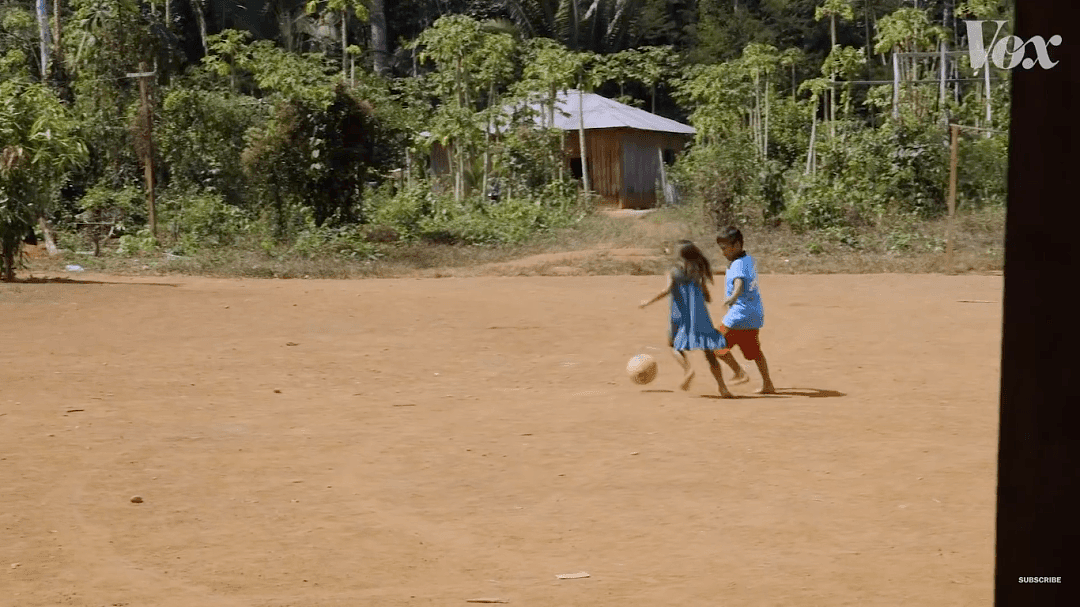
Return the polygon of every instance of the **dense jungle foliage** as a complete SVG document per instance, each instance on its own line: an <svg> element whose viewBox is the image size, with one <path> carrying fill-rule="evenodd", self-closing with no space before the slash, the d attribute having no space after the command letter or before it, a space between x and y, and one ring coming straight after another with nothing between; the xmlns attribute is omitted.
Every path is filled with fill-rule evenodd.
<svg viewBox="0 0 1080 607"><path fill-rule="evenodd" d="M508 117L503 108L526 101L548 104L553 90L574 88L592 91L695 126L697 135L671 171L684 204L699 207L703 221L826 231L836 240L857 248L850 230L900 216L932 218L947 212L950 122L967 126L960 139L957 201L961 210L1004 204L1009 100L1008 70L972 70L965 20L1011 19L1011 2L1000 0L274 0L244 3L220 0L0 0L0 229L4 279L13 279L21 244L27 236L55 239L63 249L189 255L209 247L245 246L277 256L326 254L373 260L384 242L519 243L537 233L578 222L591 208L559 157L560 134L532 127L532 116ZM449 175L441 181L430 173L427 159L436 142L452 148Z"/></svg>

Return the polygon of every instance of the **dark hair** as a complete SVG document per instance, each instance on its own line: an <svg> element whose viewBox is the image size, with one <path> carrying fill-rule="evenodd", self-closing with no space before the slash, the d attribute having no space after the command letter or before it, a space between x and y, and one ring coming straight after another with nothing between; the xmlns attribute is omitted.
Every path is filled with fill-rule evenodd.
<svg viewBox="0 0 1080 607"><path fill-rule="evenodd" d="M706 301L711 303L711 297L705 281L714 282L710 263L698 247L692 242L688 240L680 240L677 249L679 257L683 260L686 273L702 290Z"/></svg>
<svg viewBox="0 0 1080 607"><path fill-rule="evenodd" d="M740 230L733 226L729 226L724 229L717 235L716 240L718 245L726 242L743 244L743 236Z"/></svg>

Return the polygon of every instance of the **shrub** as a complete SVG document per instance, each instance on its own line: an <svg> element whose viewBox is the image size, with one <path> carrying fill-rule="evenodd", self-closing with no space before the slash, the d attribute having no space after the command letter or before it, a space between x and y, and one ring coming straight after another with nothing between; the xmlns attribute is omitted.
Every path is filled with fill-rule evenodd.
<svg viewBox="0 0 1080 607"><path fill-rule="evenodd" d="M370 223L393 228L402 239L412 240L419 235L421 221L434 209L434 196L428 183L421 181L408 188L402 189L395 192L391 184L385 184L376 190L370 191L366 197L367 205L366 217Z"/></svg>
<svg viewBox="0 0 1080 607"><path fill-rule="evenodd" d="M751 155L744 152L752 146L747 142L730 141L720 144L697 145L684 155L672 170L672 180L690 193L691 200L700 208L707 222L716 228L735 223L743 223L755 211L753 202L760 201L760 192L754 191L759 181L753 176L758 172L753 165Z"/></svg>
<svg viewBox="0 0 1080 607"><path fill-rule="evenodd" d="M246 213L238 208L225 202L224 198L220 193L210 192L195 192L180 190L167 192L161 199L162 223L168 227L180 251L191 253L208 248L228 246L234 244L239 236L249 230L252 222Z"/></svg>
<svg viewBox="0 0 1080 607"><path fill-rule="evenodd" d="M161 111L161 123L157 129L160 152L168 168L173 185L220 193L232 205L242 205L245 197L243 170L237 159L245 149L245 134L251 128L263 123L269 111L268 106L260 100L225 92L180 88L176 88L165 95Z"/></svg>
<svg viewBox="0 0 1080 607"><path fill-rule="evenodd" d="M140 188L129 186L116 189L110 187L104 182L100 182L89 190L79 201L81 211L76 217L79 233L92 244L95 256L100 255L102 245L111 236L123 236L135 233L137 226L145 224L146 215L145 196Z"/></svg>

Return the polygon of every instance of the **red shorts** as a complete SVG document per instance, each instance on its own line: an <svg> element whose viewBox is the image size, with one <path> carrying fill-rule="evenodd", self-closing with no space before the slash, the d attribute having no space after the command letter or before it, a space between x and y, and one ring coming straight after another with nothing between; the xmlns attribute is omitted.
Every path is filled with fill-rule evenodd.
<svg viewBox="0 0 1080 607"><path fill-rule="evenodd" d="M747 360L757 360L761 355L761 350L759 338L759 329L729 329L721 324L717 329L724 335L729 349L738 346Z"/></svg>

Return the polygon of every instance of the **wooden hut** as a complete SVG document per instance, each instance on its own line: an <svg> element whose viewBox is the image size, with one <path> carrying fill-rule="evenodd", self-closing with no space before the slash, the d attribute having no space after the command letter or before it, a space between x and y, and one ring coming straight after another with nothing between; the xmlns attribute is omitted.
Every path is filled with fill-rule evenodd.
<svg viewBox="0 0 1080 607"><path fill-rule="evenodd" d="M584 117L586 157L591 189L602 205L635 209L655 207L658 200L657 186L665 188L665 196L669 201L676 196L675 189L668 184L665 167L670 164L692 139L695 131L692 127L592 93L585 93L581 99L577 90L569 90L558 93L553 125L564 132L564 158L567 170L578 178L582 177L579 138L580 115ZM436 176L449 173L448 151L436 143L432 151L431 167ZM541 125L543 111L538 104L534 107L537 125Z"/></svg>

